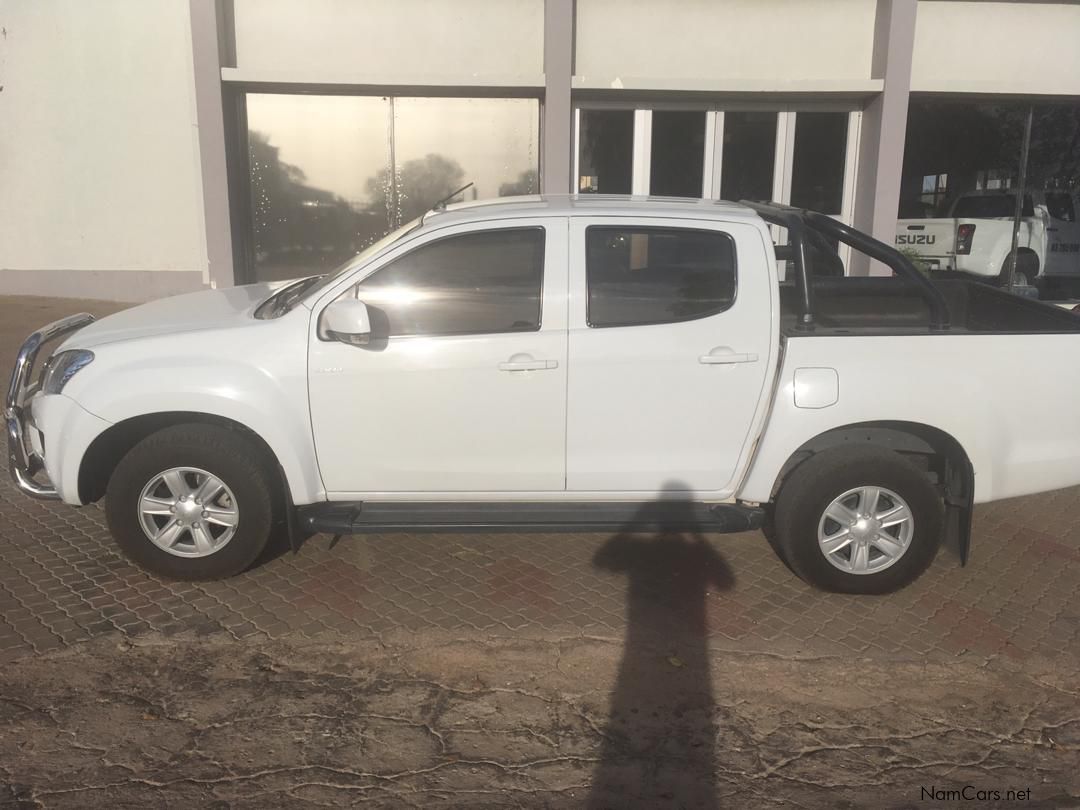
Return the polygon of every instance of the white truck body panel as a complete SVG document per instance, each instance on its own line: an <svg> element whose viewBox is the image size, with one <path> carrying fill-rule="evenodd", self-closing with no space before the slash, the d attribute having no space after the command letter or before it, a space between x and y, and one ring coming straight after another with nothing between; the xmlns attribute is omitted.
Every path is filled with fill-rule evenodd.
<svg viewBox="0 0 1080 810"><path fill-rule="evenodd" d="M975 502L984 502L1070 486L1080 478L1080 410L1075 406L1080 392L1080 373L1062 373L1057 357L1080 351L1080 335L957 334L922 336L812 336L789 338L786 346L777 395L750 473L737 494L744 500L770 502L779 471L796 450L809 439L833 429L868 422L895 422L931 426L955 438L964 449L975 468ZM800 368L834 367L839 381L839 397L835 406L815 409L798 408L795 403L795 375ZM1007 372L1009 383L1003 386L1002 378Z"/></svg>
<svg viewBox="0 0 1080 810"><path fill-rule="evenodd" d="M950 219L936 218L922 218L918 219L906 219L898 221L895 243L897 248L914 250L935 270L953 269L955 250L956 222Z"/></svg>
<svg viewBox="0 0 1080 810"><path fill-rule="evenodd" d="M59 348L91 348L95 354L92 373L75 374L61 395L78 403L81 410L97 418L98 434L110 425L148 414L184 412L214 416L235 421L259 435L273 450L285 474L296 503L310 503L325 497L311 435L306 370L308 311L301 307L276 320L256 320L250 315L271 287L260 284L220 291L207 291L173 297L118 313L80 330ZM82 456L94 436L86 435L83 442L60 444L45 455L47 473L54 482L62 482L61 498L68 503L78 503L77 478ZM54 409L38 402L52 397L36 397L34 418L47 438L63 430L63 420L54 418Z"/></svg>

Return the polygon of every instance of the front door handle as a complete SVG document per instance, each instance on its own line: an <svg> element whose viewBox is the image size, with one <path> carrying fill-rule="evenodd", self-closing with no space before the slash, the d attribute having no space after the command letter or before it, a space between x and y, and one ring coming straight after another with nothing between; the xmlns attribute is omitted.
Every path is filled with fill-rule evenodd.
<svg viewBox="0 0 1080 810"><path fill-rule="evenodd" d="M734 353L729 350L721 351L715 349L712 353L700 356L698 359L701 364L726 364L749 363L757 362L759 356L755 353Z"/></svg>
<svg viewBox="0 0 1080 810"><path fill-rule="evenodd" d="M558 367L557 360L512 360L498 364L498 369L502 371L506 371L510 372L554 369Z"/></svg>

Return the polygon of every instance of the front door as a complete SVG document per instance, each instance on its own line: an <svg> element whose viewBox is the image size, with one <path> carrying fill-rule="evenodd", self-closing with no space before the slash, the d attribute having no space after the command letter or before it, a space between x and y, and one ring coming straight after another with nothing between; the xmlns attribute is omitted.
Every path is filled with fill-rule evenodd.
<svg viewBox="0 0 1080 810"><path fill-rule="evenodd" d="M366 302L372 317L372 342L363 348L319 339L313 327L309 362L310 396L315 443L324 484L332 499L375 495L483 498L483 493L563 491L565 483L566 319L566 218L553 218L450 227L434 232L420 244L403 246L343 293Z"/></svg>
<svg viewBox="0 0 1080 810"><path fill-rule="evenodd" d="M695 492L727 497L736 472L748 459L752 433L763 417L771 359L775 350L775 290L762 258L764 233L751 224L639 218L576 218L571 223L571 285L567 441L567 489L573 492L622 493Z"/></svg>

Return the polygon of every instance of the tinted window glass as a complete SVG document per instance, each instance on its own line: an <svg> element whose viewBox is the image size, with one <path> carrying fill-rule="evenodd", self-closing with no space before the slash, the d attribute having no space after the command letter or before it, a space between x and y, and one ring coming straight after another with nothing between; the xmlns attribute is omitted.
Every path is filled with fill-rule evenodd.
<svg viewBox="0 0 1080 810"><path fill-rule="evenodd" d="M1016 195L1011 193L975 195L958 198L952 216L959 218L998 218L1013 217L1015 213ZM1023 206L1022 216L1029 217L1034 215L1032 200L1030 196L1025 195Z"/></svg>
<svg viewBox="0 0 1080 810"><path fill-rule="evenodd" d="M578 192L585 193L626 194L631 193L632 173L632 152L634 121L634 110L582 110L580 114L580 142Z"/></svg>
<svg viewBox="0 0 1080 810"><path fill-rule="evenodd" d="M586 263L588 290L588 324L593 327L637 325L677 322L704 317L728 309L735 298L735 246L729 236L719 232L661 228L630 228L593 226L586 230Z"/></svg>
<svg viewBox="0 0 1080 810"><path fill-rule="evenodd" d="M769 200L773 198L773 182L775 150L777 127L777 114L773 112L745 112L729 111L724 114L721 189L720 198L726 200Z"/></svg>
<svg viewBox="0 0 1080 810"><path fill-rule="evenodd" d="M700 198L702 194L706 114L702 111L667 111L657 110L652 113L652 133L650 179L650 194L654 196L671 196Z"/></svg>
<svg viewBox="0 0 1080 810"><path fill-rule="evenodd" d="M540 323L544 244L544 231L538 228L484 231L446 238L417 249L395 261L358 285L356 294L371 310L373 334L377 337L420 335L451 335L530 331L539 330Z"/></svg>
<svg viewBox="0 0 1080 810"><path fill-rule="evenodd" d="M840 112L800 112L796 114L791 196L791 204L796 207L806 208L828 214L840 214L842 206L844 171L848 121L848 114Z"/></svg>

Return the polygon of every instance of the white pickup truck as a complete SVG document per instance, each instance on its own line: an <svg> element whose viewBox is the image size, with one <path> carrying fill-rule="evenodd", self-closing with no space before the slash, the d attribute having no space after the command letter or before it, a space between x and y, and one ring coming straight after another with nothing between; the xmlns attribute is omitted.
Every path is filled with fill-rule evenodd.
<svg viewBox="0 0 1080 810"><path fill-rule="evenodd" d="M953 201L946 217L898 220L895 243L898 248L911 248L934 270L955 271L986 280L1003 281L1011 244L1016 202L1016 191L979 191L962 194ZM1054 287L1070 292L1080 289L1080 200L1076 193L1064 191L1032 191L1024 196L1018 242L1017 281L1023 284Z"/></svg>
<svg viewBox="0 0 1080 810"><path fill-rule="evenodd" d="M277 524L290 533L492 529L664 530L741 531L765 526L790 568L821 588L858 593L890 592L919 576L951 533L966 560L973 503L1080 484L1080 377L1060 373L1056 358L1080 355L1080 317L965 280L929 281L895 250L822 215L781 206L587 196L514 199L435 210L377 243L332 274L278 285L261 284L159 300L101 319L75 315L31 335L18 356L6 402L10 472L24 493L77 506L101 500L117 543L135 562L163 576L194 579L235 575L254 562ZM846 243L893 267L894 277L838 278L816 274L827 239ZM784 227L790 243L774 248L767 223ZM788 283L778 281L777 258L791 261Z"/></svg>

